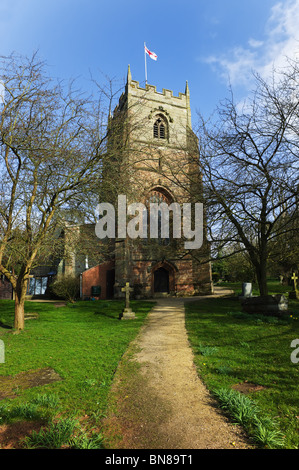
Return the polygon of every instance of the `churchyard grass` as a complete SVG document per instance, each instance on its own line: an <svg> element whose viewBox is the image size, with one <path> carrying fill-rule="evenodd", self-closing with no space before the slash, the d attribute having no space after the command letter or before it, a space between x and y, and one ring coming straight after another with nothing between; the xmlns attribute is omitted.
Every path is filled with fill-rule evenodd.
<svg viewBox="0 0 299 470"><path fill-rule="evenodd" d="M0 300L0 338L5 344L5 362L0 364L0 376L9 376L13 379L16 375L22 372L48 368L53 369L62 379L46 385L24 388L13 384L9 394L14 396L0 400L0 424L18 419L40 419L50 422L56 414L64 419L84 417L85 422L100 426L101 419L105 414L109 389L119 362L129 344L137 334L153 304L146 301L132 301L131 305L137 315L135 320L119 320L119 315L124 307L124 301L81 301L58 308L52 303L25 302L25 312L38 313L38 319L25 320L25 329L18 334L14 334L14 330L7 327L13 326L14 302ZM44 439L48 442L49 437L42 434L35 437L37 443ZM55 434L55 426L63 427L60 422L52 425L48 432ZM88 447L85 436L78 438L82 445ZM0 399L7 390L2 390L0 380Z"/></svg>
<svg viewBox="0 0 299 470"><path fill-rule="evenodd" d="M267 283L270 295L273 294L283 294L287 295L293 289L293 285L285 285L281 284L275 279L268 279ZM222 287L233 290L237 296L242 294L242 282L232 282L220 281L215 285ZM252 284L252 295L259 296L258 284L254 282Z"/></svg>
<svg viewBox="0 0 299 470"><path fill-rule="evenodd" d="M293 363L291 359L291 342L299 336L299 301L289 300L290 314L280 317L246 314L242 312L240 300L227 298L212 298L186 303L186 325L198 372L208 388L216 396L219 403L230 415L233 420L242 424L257 444L267 447L299 448L298 422L299 408L299 363ZM279 292L280 285L273 283L270 288L273 293ZM242 398L246 392L247 401Z"/></svg>

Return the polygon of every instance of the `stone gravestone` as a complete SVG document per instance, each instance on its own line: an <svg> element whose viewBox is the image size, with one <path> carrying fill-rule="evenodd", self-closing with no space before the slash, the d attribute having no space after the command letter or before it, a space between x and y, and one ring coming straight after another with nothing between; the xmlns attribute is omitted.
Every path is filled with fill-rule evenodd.
<svg viewBox="0 0 299 470"><path fill-rule="evenodd" d="M242 295L240 297L241 299L245 299L251 297L252 297L252 283L247 282L243 282L245 283L242 283Z"/></svg>
<svg viewBox="0 0 299 470"><path fill-rule="evenodd" d="M130 294L133 290L132 287L131 289L128 281L125 286L120 290L123 292L125 292L125 308L120 316L120 319L133 319L135 318L135 314L130 307L129 302Z"/></svg>
<svg viewBox="0 0 299 470"><path fill-rule="evenodd" d="M294 290L289 293L289 298L294 299L298 299L299 301L299 291L297 285L297 283L298 277L297 277L295 272L294 272L292 277L291 278L293 282L294 286Z"/></svg>
<svg viewBox="0 0 299 470"><path fill-rule="evenodd" d="M242 305L243 311L251 314L255 314L270 315L279 316L288 313L288 299L283 295L279 294L277 295L270 295L254 297L248 298L243 300Z"/></svg>

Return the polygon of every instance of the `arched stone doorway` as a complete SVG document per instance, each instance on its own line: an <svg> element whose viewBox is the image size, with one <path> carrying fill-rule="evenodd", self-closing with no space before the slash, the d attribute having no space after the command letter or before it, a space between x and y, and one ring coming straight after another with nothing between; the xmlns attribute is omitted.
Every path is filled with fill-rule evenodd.
<svg viewBox="0 0 299 470"><path fill-rule="evenodd" d="M169 272L166 268L161 267L154 271L154 293L160 293L165 292L169 293Z"/></svg>
<svg viewBox="0 0 299 470"><path fill-rule="evenodd" d="M167 293L175 293L175 273L177 270L176 266L171 263L167 261L161 261L154 265L152 269L152 294Z"/></svg>

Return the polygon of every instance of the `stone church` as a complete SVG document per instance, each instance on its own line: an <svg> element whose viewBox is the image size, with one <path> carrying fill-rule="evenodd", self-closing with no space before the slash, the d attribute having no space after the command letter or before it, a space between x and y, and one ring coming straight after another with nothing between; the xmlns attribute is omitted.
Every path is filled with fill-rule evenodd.
<svg viewBox="0 0 299 470"><path fill-rule="evenodd" d="M138 81L133 80L129 65L125 90L108 122L108 144L103 166L103 186L99 195L101 201L113 203L116 208L118 195L125 195L128 203L142 203L147 208L151 202L164 202L169 205L173 203L202 202L202 185L199 167L199 154L197 140L191 128L190 94L187 81L185 91L174 96L172 90L164 89L159 93L153 85L140 86ZM82 299L97 298L104 299L123 297L121 289L128 281L133 289L135 298L147 298L157 296L207 294L212 292L211 267L209 261L209 246L204 228L202 247L193 251L185 249L183 240L172 236L174 226L177 222L169 211L169 235L164 237L160 226L158 238L153 239L149 237L132 239L128 237L101 240L95 236L95 228L94 224L69 227L65 234L65 246L69 253L56 267L42 267L31 277L28 291L29 295L43 295L48 293L47 287L55 274L75 274L80 276L80 295ZM70 250L68 240L74 239L74 233L85 240L87 232L91 235L91 247L105 246L104 254L95 257L91 250L76 256L76 249Z"/></svg>

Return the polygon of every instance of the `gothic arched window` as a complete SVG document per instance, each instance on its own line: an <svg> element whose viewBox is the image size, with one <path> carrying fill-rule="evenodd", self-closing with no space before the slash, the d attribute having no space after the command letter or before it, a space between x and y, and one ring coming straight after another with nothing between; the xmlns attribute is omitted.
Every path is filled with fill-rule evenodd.
<svg viewBox="0 0 299 470"><path fill-rule="evenodd" d="M164 117L160 115L158 115L153 127L153 134L154 138L161 139L167 139L167 123Z"/></svg>

